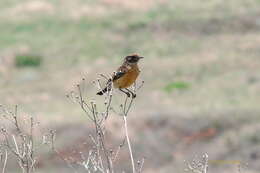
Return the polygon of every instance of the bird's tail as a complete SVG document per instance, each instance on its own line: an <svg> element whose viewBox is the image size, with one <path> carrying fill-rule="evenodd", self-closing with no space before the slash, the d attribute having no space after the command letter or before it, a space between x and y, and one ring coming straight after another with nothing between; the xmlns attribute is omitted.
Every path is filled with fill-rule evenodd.
<svg viewBox="0 0 260 173"><path fill-rule="evenodd" d="M111 91L112 85L112 81L110 78L107 83L105 88L97 93L97 95L102 95L107 92L110 91Z"/></svg>
<svg viewBox="0 0 260 173"><path fill-rule="evenodd" d="M108 91L108 87L105 87L105 88L97 93L97 95L102 95Z"/></svg>

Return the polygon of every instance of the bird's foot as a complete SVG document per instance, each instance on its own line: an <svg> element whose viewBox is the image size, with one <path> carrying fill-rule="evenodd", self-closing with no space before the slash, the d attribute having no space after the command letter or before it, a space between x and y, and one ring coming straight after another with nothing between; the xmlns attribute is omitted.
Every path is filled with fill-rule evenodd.
<svg viewBox="0 0 260 173"><path fill-rule="evenodd" d="M130 97L130 93L126 92L127 97Z"/></svg>

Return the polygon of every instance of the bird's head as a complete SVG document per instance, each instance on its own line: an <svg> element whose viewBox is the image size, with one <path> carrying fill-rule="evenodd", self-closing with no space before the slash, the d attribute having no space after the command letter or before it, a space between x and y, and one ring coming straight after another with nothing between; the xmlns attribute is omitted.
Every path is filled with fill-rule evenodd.
<svg viewBox="0 0 260 173"><path fill-rule="evenodd" d="M134 64L138 63L139 60L145 57L142 57L137 54L133 54L125 57L125 62L129 64Z"/></svg>

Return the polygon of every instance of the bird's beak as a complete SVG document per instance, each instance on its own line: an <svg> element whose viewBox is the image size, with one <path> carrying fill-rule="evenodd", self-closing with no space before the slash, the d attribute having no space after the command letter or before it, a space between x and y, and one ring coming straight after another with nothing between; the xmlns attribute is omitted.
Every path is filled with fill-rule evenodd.
<svg viewBox="0 0 260 173"><path fill-rule="evenodd" d="M139 59L143 59L145 57L139 57Z"/></svg>

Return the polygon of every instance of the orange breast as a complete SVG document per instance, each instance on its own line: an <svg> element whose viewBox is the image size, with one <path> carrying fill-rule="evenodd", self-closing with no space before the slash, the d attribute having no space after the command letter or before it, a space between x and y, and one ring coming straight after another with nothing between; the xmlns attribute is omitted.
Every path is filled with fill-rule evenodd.
<svg viewBox="0 0 260 173"><path fill-rule="evenodd" d="M133 68L131 69L127 72L127 73L117 80L113 82L115 88L126 88L130 86L134 83L137 78L139 74L139 69L137 68Z"/></svg>

